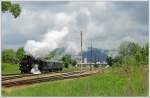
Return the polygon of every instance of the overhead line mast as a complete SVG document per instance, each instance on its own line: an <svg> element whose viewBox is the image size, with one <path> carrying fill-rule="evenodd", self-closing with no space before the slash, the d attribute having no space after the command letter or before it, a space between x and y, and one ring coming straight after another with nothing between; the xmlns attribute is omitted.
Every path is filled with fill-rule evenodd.
<svg viewBox="0 0 150 98"><path fill-rule="evenodd" d="M81 33L81 62L80 67L80 71L82 71L82 66L83 60L82 47L82 30Z"/></svg>
<svg viewBox="0 0 150 98"><path fill-rule="evenodd" d="M92 39L91 42L91 59L90 63L93 63L93 58L92 47ZM92 65L90 65L90 70L92 70Z"/></svg>

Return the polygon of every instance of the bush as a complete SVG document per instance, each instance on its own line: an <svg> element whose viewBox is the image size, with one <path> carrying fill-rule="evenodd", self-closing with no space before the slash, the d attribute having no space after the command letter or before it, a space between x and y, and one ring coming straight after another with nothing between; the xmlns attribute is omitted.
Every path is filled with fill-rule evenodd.
<svg viewBox="0 0 150 98"><path fill-rule="evenodd" d="M148 44L145 44L142 48L139 44L132 42L124 42L120 45L119 49L119 53L118 56L114 57L116 58L108 57L107 58L107 62L111 67L111 65L116 66L126 66L135 65L139 65L148 64Z"/></svg>
<svg viewBox="0 0 150 98"><path fill-rule="evenodd" d="M72 59L71 55L66 54L66 56L65 54L62 58L63 63L65 68L68 68L69 66L70 65L75 66L77 64L76 60Z"/></svg>
<svg viewBox="0 0 150 98"><path fill-rule="evenodd" d="M15 51L12 49L6 49L2 51L2 62L9 63L17 63L17 60Z"/></svg>

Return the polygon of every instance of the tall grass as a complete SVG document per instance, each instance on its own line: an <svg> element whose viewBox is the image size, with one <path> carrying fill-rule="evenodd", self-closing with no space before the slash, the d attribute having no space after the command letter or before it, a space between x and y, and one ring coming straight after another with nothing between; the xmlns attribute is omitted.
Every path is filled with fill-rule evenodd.
<svg viewBox="0 0 150 98"><path fill-rule="evenodd" d="M116 68L111 68L107 69L104 73L99 73L92 76L88 76L88 77L74 79L62 80L50 82L43 83L37 84L30 86L26 86L18 88L14 88L6 89L2 88L2 95L5 96L148 96L148 70L147 66L142 66L138 67L132 67L124 68L120 67Z"/></svg>

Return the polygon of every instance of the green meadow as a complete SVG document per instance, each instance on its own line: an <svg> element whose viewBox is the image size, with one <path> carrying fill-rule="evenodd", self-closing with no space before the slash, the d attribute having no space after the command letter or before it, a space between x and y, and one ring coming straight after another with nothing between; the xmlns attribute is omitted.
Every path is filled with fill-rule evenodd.
<svg viewBox="0 0 150 98"><path fill-rule="evenodd" d="M46 82L32 85L28 86L19 87L7 88L2 88L2 96L148 96L148 66L144 65L142 66L122 67L109 68L105 71L102 73L98 73L94 75L86 77L79 78L73 79L61 80L50 82Z"/></svg>
<svg viewBox="0 0 150 98"><path fill-rule="evenodd" d="M2 75L7 74L19 74L20 73L19 68L19 64L12 64L6 63L2 63Z"/></svg>

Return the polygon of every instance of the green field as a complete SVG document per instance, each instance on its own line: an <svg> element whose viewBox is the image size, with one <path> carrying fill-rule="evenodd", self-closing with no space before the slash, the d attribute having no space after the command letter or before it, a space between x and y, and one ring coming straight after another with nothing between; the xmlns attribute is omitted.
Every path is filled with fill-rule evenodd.
<svg viewBox="0 0 150 98"><path fill-rule="evenodd" d="M2 63L2 74L16 74L20 73L19 69L19 65L18 64L14 64Z"/></svg>
<svg viewBox="0 0 150 98"><path fill-rule="evenodd" d="M91 76L80 78L64 80L55 81L51 82L47 82L38 84L34 84L34 85L14 88L10 88L6 89L2 88L2 95L5 96L148 96L148 66L140 66L138 67L122 68L111 68L107 69L104 73L99 73Z"/></svg>

